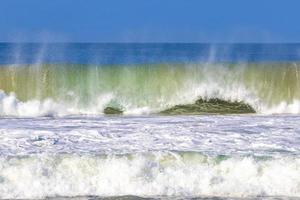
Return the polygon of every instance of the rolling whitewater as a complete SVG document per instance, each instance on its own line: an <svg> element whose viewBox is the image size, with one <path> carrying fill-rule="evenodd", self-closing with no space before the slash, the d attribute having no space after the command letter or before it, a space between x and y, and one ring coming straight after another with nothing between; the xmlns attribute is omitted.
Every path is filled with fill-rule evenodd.
<svg viewBox="0 0 300 200"><path fill-rule="evenodd" d="M85 43L52 43L48 44L30 43L0 43L0 199L41 199L45 198L116 199L245 199L276 198L293 199L300 198L300 44L182 44L162 43L150 44L128 43Z"/></svg>

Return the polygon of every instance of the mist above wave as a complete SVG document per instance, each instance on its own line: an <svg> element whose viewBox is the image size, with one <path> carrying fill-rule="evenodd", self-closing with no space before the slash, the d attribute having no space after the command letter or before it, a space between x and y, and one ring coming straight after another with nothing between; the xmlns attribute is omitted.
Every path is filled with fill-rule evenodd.
<svg viewBox="0 0 300 200"><path fill-rule="evenodd" d="M109 66L79 65L17 65L0 67L0 87L2 91L0 100L2 107L1 115L18 115L23 116L46 115L85 114L103 114L105 108L110 107L122 110L124 114L142 114L157 113L177 105L193 104L198 99L218 99L230 102L243 102L249 105L258 113L299 113L300 85L299 71L300 67L297 63L275 64L270 63L252 64L243 63L231 64L183 64L173 65L169 64L155 65Z"/></svg>

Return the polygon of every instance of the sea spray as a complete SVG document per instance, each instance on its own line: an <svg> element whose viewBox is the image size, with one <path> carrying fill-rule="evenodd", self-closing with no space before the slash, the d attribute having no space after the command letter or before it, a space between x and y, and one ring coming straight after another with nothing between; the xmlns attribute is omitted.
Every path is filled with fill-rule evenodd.
<svg viewBox="0 0 300 200"><path fill-rule="evenodd" d="M300 109L298 102L300 98L300 83L299 72L300 66L296 63L270 63L250 64L245 63L229 64L224 63L216 64L171 64L149 65L106 66L88 65L16 65L4 66L0 68L0 89L6 93L1 96L12 93L24 106L33 101L39 101L38 105L42 105L46 101L65 108L65 112L55 111L53 113L80 114L102 114L107 106L123 110L125 114L142 114L157 113L177 105L190 104L201 98L206 99L218 98L227 101L239 101L250 105L257 113L298 113ZM10 112L1 112L5 115Z"/></svg>

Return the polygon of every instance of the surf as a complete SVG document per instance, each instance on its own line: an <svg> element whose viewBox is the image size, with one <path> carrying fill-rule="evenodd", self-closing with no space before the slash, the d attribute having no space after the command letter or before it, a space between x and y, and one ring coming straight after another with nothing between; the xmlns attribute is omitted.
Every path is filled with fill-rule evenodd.
<svg viewBox="0 0 300 200"><path fill-rule="evenodd" d="M195 197L200 196L239 197L268 196L282 196L299 197L299 172L300 160L296 158L266 158L244 157L231 157L221 156L210 157L199 153L187 152L151 152L123 155L40 155L31 155L20 157L1 157L0 186L0 197L5 199L12 198L38 198L55 197L102 196L102 197L131 195L144 197L165 196Z"/></svg>
<svg viewBox="0 0 300 200"><path fill-rule="evenodd" d="M300 64L292 62L288 63L219 63L159 64L111 65L89 65L55 64L11 65L0 66L0 115L25 116L70 115L84 114L89 115L105 114L105 109L112 108L125 115L168 113L172 108L185 105L181 113L189 113L192 104L196 106L201 99L210 102L211 108L194 110L194 114L209 113L214 113L212 107L220 107L237 102L250 108L248 113L275 114L290 113L294 114L300 112L300 80L299 76ZM229 110L224 107L215 113L243 113L243 109ZM212 99L219 99L223 104L213 103Z"/></svg>

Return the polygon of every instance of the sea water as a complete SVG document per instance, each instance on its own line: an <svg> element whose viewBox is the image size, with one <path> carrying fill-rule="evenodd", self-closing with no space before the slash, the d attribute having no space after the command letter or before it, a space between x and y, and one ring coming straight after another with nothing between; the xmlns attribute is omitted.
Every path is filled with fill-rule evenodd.
<svg viewBox="0 0 300 200"><path fill-rule="evenodd" d="M276 199L295 199L300 197L300 82L299 74L300 45L296 44L23 44L1 43L0 51L0 199L20 199L67 198L90 199L112 198L131 199L147 198L174 199L198 198L209 199L259 199L263 198ZM218 109L227 114L175 115L160 114L164 110L180 105L190 105L199 99L222 99L224 104L218 104ZM227 102L242 102L254 109L256 113L232 115L226 108L220 109ZM119 109L123 113L118 115L106 115L104 111L107 107Z"/></svg>

